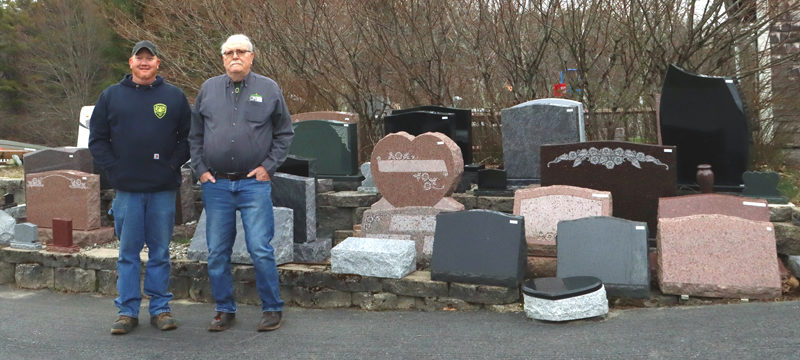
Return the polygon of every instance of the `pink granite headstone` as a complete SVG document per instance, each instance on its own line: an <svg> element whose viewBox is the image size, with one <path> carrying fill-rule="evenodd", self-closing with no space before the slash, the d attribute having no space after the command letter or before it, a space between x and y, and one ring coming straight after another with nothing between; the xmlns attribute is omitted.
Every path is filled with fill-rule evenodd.
<svg viewBox="0 0 800 360"><path fill-rule="evenodd" d="M515 192L513 213L525 217L525 234L529 253L539 255L556 256L556 244L557 226L560 221L596 216L612 216L612 197L611 192L564 185L555 185L551 186L520 189Z"/></svg>
<svg viewBox="0 0 800 360"><path fill-rule="evenodd" d="M100 227L100 182L99 175L71 170L56 170L26 175L26 186L27 220L41 228L50 228L54 218L65 218L72 219L72 228L78 230L92 230Z"/></svg>
<svg viewBox="0 0 800 360"><path fill-rule="evenodd" d="M766 200L747 198L738 196L718 194L697 194L675 197L665 197L659 199L658 214L659 218L670 218L702 214L716 214L733 216L756 221L770 221L770 214Z"/></svg>
<svg viewBox="0 0 800 360"><path fill-rule="evenodd" d="M775 259L777 254L774 230L770 222L749 220L734 216L706 214L660 219L657 239L660 287L662 292L667 294L733 298L773 298L781 295L781 285L779 271Z"/></svg>
<svg viewBox="0 0 800 360"><path fill-rule="evenodd" d="M375 183L383 197L394 207L417 206L434 206L444 198L452 194L459 182L464 167L462 155L458 145L448 137L440 133L425 133L415 137L405 132L388 134L376 144L371 156L372 172Z"/></svg>

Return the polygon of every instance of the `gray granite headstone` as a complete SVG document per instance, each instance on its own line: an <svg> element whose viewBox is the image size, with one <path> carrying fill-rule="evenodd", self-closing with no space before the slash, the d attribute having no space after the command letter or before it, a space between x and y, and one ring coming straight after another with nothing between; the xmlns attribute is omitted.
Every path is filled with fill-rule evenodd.
<svg viewBox="0 0 800 360"><path fill-rule="evenodd" d="M557 267L557 276L561 278L575 276L591 276L599 278L604 284L610 296L645 298L649 296L650 287L648 261L647 224L613 217L597 216L558 222L557 250L558 254Z"/></svg>
<svg viewBox="0 0 800 360"><path fill-rule="evenodd" d="M524 300L524 309L527 316L533 319L549 321L567 321L604 315L608 313L609 308L605 289L602 284L597 278L585 276L558 278L538 278L526 281L522 289Z"/></svg>
<svg viewBox="0 0 800 360"><path fill-rule="evenodd" d="M784 204L788 202L788 198L782 194L778 188L778 186L780 179L780 175L776 172L769 171L763 172L747 171L743 173L742 178L745 186L742 192L742 196L766 199L770 203Z"/></svg>
<svg viewBox="0 0 800 360"><path fill-rule="evenodd" d="M54 170L76 170L91 173L94 171L93 159L88 148L66 147L50 148L28 153L24 155L24 168L25 174L30 174Z"/></svg>
<svg viewBox="0 0 800 360"><path fill-rule="evenodd" d="M584 108L582 103L577 101L567 99L559 98L545 98L543 99L538 99L530 101L531 104L535 104L550 105L560 106L570 108L574 108L578 119L579 129L579 141L583 142L587 140L586 137L585 131Z"/></svg>
<svg viewBox="0 0 800 360"><path fill-rule="evenodd" d="M21 204L4 210L2 211L4 211L9 215L16 219L25 219L27 216L27 205L25 204Z"/></svg>
<svg viewBox="0 0 800 360"><path fill-rule="evenodd" d="M582 128L578 114L580 112L578 106L564 106L560 104L538 102L534 100L501 110L504 167L507 172L507 177L510 185L521 185L539 182L541 177L540 146L547 144L555 144L572 143L581 141Z"/></svg>
<svg viewBox="0 0 800 360"><path fill-rule="evenodd" d="M371 162L364 162L360 167L361 173L365 178L362 182L358 189L359 192L372 193L377 193L378 191L372 176L371 167Z"/></svg>
<svg viewBox="0 0 800 360"><path fill-rule="evenodd" d="M438 214L436 218L436 228L431 265L431 280L515 287L524 279L526 263L526 247L523 217L486 210L472 210Z"/></svg>
<svg viewBox="0 0 800 360"><path fill-rule="evenodd" d="M414 241L408 240L381 239L349 237L331 250L331 272L338 273L355 274L365 276L399 279L416 270L416 253Z"/></svg>
<svg viewBox="0 0 800 360"><path fill-rule="evenodd" d="M176 200L176 211L175 216L176 224L179 225L196 220L197 218L194 203L195 203L193 191L193 186L194 182L192 170L189 168L181 168L181 184L177 193Z"/></svg>
<svg viewBox="0 0 800 360"><path fill-rule="evenodd" d="M317 226L316 217L316 182L314 178L310 177L304 177L276 172L272 177L272 182L273 186L272 195L273 205L277 207L283 207L293 209L294 225L294 230L293 241L296 243L303 243L315 241L317 236L316 231Z"/></svg>
<svg viewBox="0 0 800 360"><path fill-rule="evenodd" d="M20 224L16 224L14 230L15 231L14 238L11 242L10 246L14 248L30 250L38 250L42 249L42 244L39 240L38 228L35 224L29 223L24 223Z"/></svg>
<svg viewBox="0 0 800 360"><path fill-rule="evenodd" d="M9 215L4 211L0 209L0 246L4 246L8 245L14 237L14 226L16 225L16 221L13 217Z"/></svg>
<svg viewBox="0 0 800 360"><path fill-rule="evenodd" d="M279 207L274 207L274 234L271 244L274 249L275 260L278 265L294 261L294 248L292 239L293 227L292 210L287 208ZM197 226L188 251L188 256L191 260L206 261L208 256L208 249L206 237L206 214L204 209L197 223ZM231 259L231 263L242 264L253 264L246 246L245 235L240 213L236 211L236 234Z"/></svg>

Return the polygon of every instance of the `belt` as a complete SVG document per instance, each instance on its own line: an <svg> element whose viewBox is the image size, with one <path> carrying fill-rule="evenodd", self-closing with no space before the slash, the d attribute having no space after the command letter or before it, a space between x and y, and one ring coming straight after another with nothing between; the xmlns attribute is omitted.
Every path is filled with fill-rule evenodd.
<svg viewBox="0 0 800 360"><path fill-rule="evenodd" d="M217 179L224 179L233 180L231 181L246 179L247 177L247 173L245 172L232 172L228 173L224 172L212 172L212 175Z"/></svg>

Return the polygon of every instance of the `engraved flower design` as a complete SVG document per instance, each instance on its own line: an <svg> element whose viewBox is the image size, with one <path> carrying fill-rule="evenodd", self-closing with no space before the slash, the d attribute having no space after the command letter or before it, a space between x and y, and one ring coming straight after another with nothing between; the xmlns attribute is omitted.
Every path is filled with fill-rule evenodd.
<svg viewBox="0 0 800 360"><path fill-rule="evenodd" d="M667 171L670 167L651 155L647 155L642 152L619 148L612 149L607 147L600 149L591 146L589 149L582 149L559 155L547 164L548 168L552 164L569 160L573 162L573 167L577 167L587 160L591 165L601 165L610 170L626 161L630 162L632 166L641 169L641 162L649 162L660 166L664 166Z"/></svg>

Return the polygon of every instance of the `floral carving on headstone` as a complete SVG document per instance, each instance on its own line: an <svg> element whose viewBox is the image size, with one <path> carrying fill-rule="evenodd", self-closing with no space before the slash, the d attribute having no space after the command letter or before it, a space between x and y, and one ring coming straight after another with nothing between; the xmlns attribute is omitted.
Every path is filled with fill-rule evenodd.
<svg viewBox="0 0 800 360"><path fill-rule="evenodd" d="M641 163L646 162L652 163L659 166L664 166L667 171L670 167L653 156L644 153L626 149L619 147L613 149L606 147L599 149L595 147L591 147L588 149L582 149L559 155L547 164L548 168L552 164L564 161L573 161L572 167L576 167L582 164L586 160L593 165L602 165L609 169L613 169L615 166L620 165L626 161L631 163L636 168L641 169Z"/></svg>

